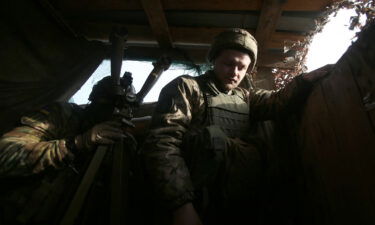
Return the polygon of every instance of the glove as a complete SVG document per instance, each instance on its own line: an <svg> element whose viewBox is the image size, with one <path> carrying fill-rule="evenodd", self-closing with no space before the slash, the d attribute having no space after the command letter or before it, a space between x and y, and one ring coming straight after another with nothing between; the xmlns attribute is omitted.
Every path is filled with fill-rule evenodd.
<svg viewBox="0 0 375 225"><path fill-rule="evenodd" d="M121 124L120 122L112 121L105 121L107 122L100 123L94 126L90 129L84 133L75 137L75 144L78 149L90 149L96 145L101 144L113 144L118 140L119 140L124 137L126 137L121 128Z"/></svg>

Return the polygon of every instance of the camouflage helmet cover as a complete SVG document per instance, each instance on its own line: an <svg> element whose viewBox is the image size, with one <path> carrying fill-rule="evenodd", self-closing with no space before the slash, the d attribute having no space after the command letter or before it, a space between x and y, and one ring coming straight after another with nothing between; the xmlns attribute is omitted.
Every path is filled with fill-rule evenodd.
<svg viewBox="0 0 375 225"><path fill-rule="evenodd" d="M217 56L221 50L228 49L236 49L247 52L249 55L252 60L250 68L253 69L256 63L257 57L258 47L257 42L253 36L247 31L239 28L235 28L224 31L220 33L215 37L213 42L209 50L207 58L209 62L213 62L213 61Z"/></svg>

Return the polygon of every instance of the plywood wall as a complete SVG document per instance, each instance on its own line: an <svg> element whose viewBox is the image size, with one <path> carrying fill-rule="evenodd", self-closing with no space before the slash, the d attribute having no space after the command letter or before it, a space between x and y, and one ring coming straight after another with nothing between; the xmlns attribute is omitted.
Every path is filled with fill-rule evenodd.
<svg viewBox="0 0 375 225"><path fill-rule="evenodd" d="M316 86L305 107L296 131L301 168L302 172L300 178L302 183L299 204L299 213L298 224L333 224L337 225L354 224L368 225L375 224L375 82L375 24L371 25L362 35L357 42L353 44L337 63L335 69L329 77Z"/></svg>

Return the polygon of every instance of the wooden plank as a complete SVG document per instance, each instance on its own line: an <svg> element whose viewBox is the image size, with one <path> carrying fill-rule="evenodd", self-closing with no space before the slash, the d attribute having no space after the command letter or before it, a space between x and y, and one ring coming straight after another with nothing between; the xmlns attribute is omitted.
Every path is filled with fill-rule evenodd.
<svg viewBox="0 0 375 225"><path fill-rule="evenodd" d="M148 47L133 46L129 46L125 51L125 58L128 60L154 60L158 59L163 52L159 49ZM171 58L178 61L181 60L186 60L181 53L187 54L194 62L199 64L202 63L207 63L206 59L208 48L204 49L186 48L180 48L180 51L174 51L170 52ZM280 68L293 68L294 65L290 64L284 64L280 63L285 56L281 53L270 52L265 54L262 60L258 64L258 66L265 67L272 67L277 64Z"/></svg>
<svg viewBox="0 0 375 225"><path fill-rule="evenodd" d="M361 93L368 85L363 82L357 82L359 77L373 76L375 69L372 61L375 49L371 48L373 37L371 36L366 41L354 44L366 48L354 51L350 48L337 63L333 72L329 77L321 82L320 99L313 95L309 98L305 112L302 116L303 120L301 124L300 137L301 149L304 159L303 163L305 171L309 198L305 199L304 217L306 220L304 224L312 224L310 219L314 219L314 224L362 224L369 225L375 223L375 183L373 176L375 169L375 132Z"/></svg>
<svg viewBox="0 0 375 225"><path fill-rule="evenodd" d="M225 28L183 27L169 27L170 33L175 44L180 44L198 46L209 46L215 35L225 30ZM108 36L112 28L113 27L120 24L110 23L74 23L74 28L81 31L89 40L98 40L108 42ZM147 44L155 44L156 42L149 27L133 25L123 25L129 30L128 41L129 44L143 43ZM295 42L304 40L305 36L301 34L293 32L274 32L271 37L268 44L269 48L276 49L283 49L285 41ZM255 30L249 30L250 33L254 34Z"/></svg>
<svg viewBox="0 0 375 225"><path fill-rule="evenodd" d="M164 49L169 49L173 48L173 44L164 12L160 0L141 0L144 9L146 13L152 30L160 47Z"/></svg>
<svg viewBox="0 0 375 225"><path fill-rule="evenodd" d="M361 221L359 224L372 224L374 221L368 211L372 210L369 193L367 189L368 182L364 179L361 169L360 156L357 151L368 147L369 136L365 135L368 131L366 124L366 119L363 113L357 112L360 107L356 91L353 80L346 76L342 77L343 74L336 73L336 75L328 80L324 81L318 92L312 95L307 105L303 118L302 129L298 132L301 136L302 142L301 146L306 183L309 198L304 200L304 217L308 221L315 221L315 224L351 224ZM353 138L351 133L355 133ZM363 138L364 135L368 137Z"/></svg>
<svg viewBox="0 0 375 225"><path fill-rule="evenodd" d="M210 0L200 1L202 0L178 0L180 1L172 0L163 0L162 3L165 10L200 10L211 11L215 10L222 11L233 11L237 10L242 11L257 11L261 9L262 5L262 0L255 0L251 1L247 0L234 0L230 1ZM51 2L59 9L66 12L69 11L85 10L89 11L106 10L141 10L142 6L138 0L113 0L109 1L105 0L82 0L78 1L74 0L56 0ZM319 11L324 10L325 7L331 3L339 0L289 0L282 9L286 11Z"/></svg>
<svg viewBox="0 0 375 225"><path fill-rule="evenodd" d="M165 9L172 10L186 10L190 9L195 10L260 10L262 6L262 0L255 0L251 1L245 0L219 1L221 0L208 0L202 1L198 0L184 1L168 0L163 2L165 5ZM284 6L283 10L292 11L310 11L323 10L325 6L336 0L303 0L305 1L297 0L288 0L287 4Z"/></svg>
<svg viewBox="0 0 375 225"><path fill-rule="evenodd" d="M187 53L191 55L192 59L197 63L202 63L206 62L206 54L213 37L225 29L223 28L191 28L171 27L170 29L171 33L176 41L174 45L182 49L188 49ZM157 60L163 52L156 49L151 49L156 47L156 43L152 35L151 29L145 26L124 26L128 29L129 33L127 44L131 47L127 53L127 58L134 60ZM107 42L108 34L116 24L80 23L81 24L76 23L74 28L79 29L93 40L99 40ZM258 58L258 66L264 67L293 68L297 63L293 60L284 63L285 55L280 52L276 53L266 51L265 54ZM274 32L273 36L268 46L273 49L284 49L284 41L303 41L304 36L302 35L290 32ZM134 52L133 49L143 49L141 54ZM199 38L196 34L197 32L203 35ZM175 57L181 59L180 55ZM254 34L254 31L249 31Z"/></svg>
<svg viewBox="0 0 375 225"><path fill-rule="evenodd" d="M111 193L110 212L110 225L125 225L129 224L128 203L129 181L128 177L129 173L129 159L130 155L128 153L129 151L128 146L125 147L123 139L114 145L112 145L113 159L111 179Z"/></svg>
<svg viewBox="0 0 375 225"><path fill-rule="evenodd" d="M351 52L350 57L344 57L340 60L345 61L351 65L351 70L354 76L355 81L361 95L362 101L370 119L375 131L375 77L373 72L374 68L375 56L375 43L370 40L375 40L375 23L373 23L372 27L370 27L360 35L358 42L354 44L349 48L348 52ZM366 44L362 44L363 41Z"/></svg>
<svg viewBox="0 0 375 225"><path fill-rule="evenodd" d="M199 27L195 28L183 27L171 27L171 33L173 38L176 42L185 43L209 44L210 44L214 37L219 33L225 30L225 28L203 28ZM295 42L304 40L305 36L301 34L293 32L274 32L271 36L267 41L268 48L277 49L284 49L284 42L287 41ZM255 35L255 30L247 30L254 35Z"/></svg>
<svg viewBox="0 0 375 225"><path fill-rule="evenodd" d="M258 51L261 56L265 50L268 49L268 44L271 37L275 31L278 22L282 12L282 8L284 1L280 0L264 0L258 22L258 25L256 31L255 36L258 42Z"/></svg>
<svg viewBox="0 0 375 225"><path fill-rule="evenodd" d="M166 11L165 14L170 26L181 27L188 27L227 28L240 27L248 29L256 29L258 23L259 13L254 11L249 11L245 12L241 11L232 11L228 12L218 11ZM141 11L106 11L102 10L93 12L85 11L80 11L63 14L72 22L76 21L95 22L101 21L105 23L106 22L117 21L118 23L140 25L148 25L147 17L143 10ZM276 28L276 30L285 31L291 31L303 33L312 31L315 27L315 19L321 16L321 12L315 12L285 12L280 19Z"/></svg>
<svg viewBox="0 0 375 225"><path fill-rule="evenodd" d="M326 157L331 153L330 149L337 149L336 136L331 123L331 119L324 96L322 86L319 84L311 94L304 109L303 118L298 131L298 146L301 152L302 167L304 177L299 178L303 180L300 182L305 184L305 193L300 196L301 200L300 204L301 212L300 217L309 222L315 221L311 224L328 224L324 221L329 218L334 204L329 199L326 180L329 182L335 182L335 179L331 180L326 178L332 170L337 165L330 162L330 157ZM319 154L317 151L317 145L328 150L321 152L325 154ZM316 121L319 117L319 122Z"/></svg>
<svg viewBox="0 0 375 225"><path fill-rule="evenodd" d="M349 69L347 65L338 63L339 70L332 74L332 78L328 80L323 86L333 128L335 132L338 148L334 149L320 146L316 146L317 154L324 155L330 167L335 166L329 169L325 181L327 184L326 188L329 189L328 196L333 203L332 220L337 224L351 224L355 223L364 224L373 224L375 220L373 213L369 213L374 211L373 201L370 190L374 187L374 183L371 178L375 168L375 152L372 150L375 145L375 136L363 107L359 93ZM326 152L332 152L328 157Z"/></svg>
<svg viewBox="0 0 375 225"><path fill-rule="evenodd" d="M93 157L77 190L64 216L60 222L60 225L72 225L76 223L76 220L81 210L88 192L100 167L108 148L109 147L101 145L97 149Z"/></svg>

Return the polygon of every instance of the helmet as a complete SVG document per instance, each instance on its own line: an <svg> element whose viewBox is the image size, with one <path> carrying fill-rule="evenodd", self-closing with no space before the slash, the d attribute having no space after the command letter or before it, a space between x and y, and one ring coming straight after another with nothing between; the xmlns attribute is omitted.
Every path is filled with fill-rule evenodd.
<svg viewBox="0 0 375 225"><path fill-rule="evenodd" d="M228 49L234 49L238 50L243 51L249 54L249 55L252 60L250 69L253 69L255 65L257 58L257 54L258 50L257 46L257 42L253 36L247 31L243 29L237 28L229 29L220 33L215 37L213 42L209 50L207 58L209 62L213 62L213 61L217 56L221 50Z"/></svg>
<svg viewBox="0 0 375 225"><path fill-rule="evenodd" d="M95 84L89 96L89 101L94 102L100 99L105 99L110 100L115 99L116 93L117 95L116 91L113 87L113 83L112 78L111 76L106 76ZM125 93L129 87L132 87L132 79L131 75L127 74L127 72L125 72L124 77L123 75L120 79L120 85L124 92Z"/></svg>

